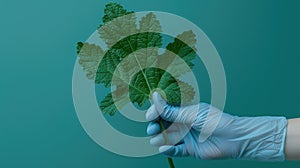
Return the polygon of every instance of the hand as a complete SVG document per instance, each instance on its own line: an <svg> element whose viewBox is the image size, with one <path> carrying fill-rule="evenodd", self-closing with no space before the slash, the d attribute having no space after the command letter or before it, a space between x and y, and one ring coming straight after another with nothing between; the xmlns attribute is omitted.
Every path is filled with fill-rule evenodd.
<svg viewBox="0 0 300 168"><path fill-rule="evenodd" d="M181 107L169 105L156 91L153 95L153 100L154 104L149 108L146 114L146 119L150 122L147 128L147 134L153 136L150 141L151 144L159 147L159 151L168 156L173 157L191 156L202 159L216 159L225 158L272 161L280 161L285 159L283 151L287 120L283 117L240 117L229 115L206 103L202 103L195 105ZM171 126L163 133L161 132L162 128L160 127L159 120L162 120L165 126Z"/></svg>

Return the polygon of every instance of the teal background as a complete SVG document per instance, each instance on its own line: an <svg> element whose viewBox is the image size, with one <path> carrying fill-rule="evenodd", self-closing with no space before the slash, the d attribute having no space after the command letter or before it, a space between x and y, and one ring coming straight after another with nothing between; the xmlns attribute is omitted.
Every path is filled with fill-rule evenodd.
<svg viewBox="0 0 300 168"><path fill-rule="evenodd" d="M0 66L1 79L0 84L0 167L58 168L63 167L81 168L106 167L167 167L166 159L160 155L146 158L129 158L110 153L93 142L83 130L78 120L73 106L71 90L72 72L76 58L75 49L75 43L80 40L84 41L94 32L100 21L106 1L100 0L29 0L25 1L9 0L1 0L0 5L0 53L1 57ZM268 115L283 115L289 118L300 116L299 99L300 101L299 55L300 23L300 1L294 0L285 1L273 0L208 0L204 1L194 0L177 1L173 0L155 0L149 1L119 0L126 8L134 11L151 10L170 12L184 17L198 25L209 37L216 47L223 61L228 83L227 101L225 110L231 114L247 116ZM230 160L208 161L197 160L190 158L179 158L174 160L177 167L194 167L217 168L225 166L232 167L262 167L266 168L293 167L300 167L300 161L287 161L280 163L266 163L251 161L240 161Z"/></svg>

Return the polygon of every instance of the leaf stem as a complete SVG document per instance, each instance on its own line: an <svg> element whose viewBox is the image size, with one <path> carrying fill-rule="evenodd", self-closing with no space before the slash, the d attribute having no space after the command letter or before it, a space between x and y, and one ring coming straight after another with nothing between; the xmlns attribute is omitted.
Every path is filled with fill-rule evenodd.
<svg viewBox="0 0 300 168"><path fill-rule="evenodd" d="M173 159L172 158L168 158L169 167L171 168L175 168L175 166L173 162Z"/></svg>
<svg viewBox="0 0 300 168"><path fill-rule="evenodd" d="M163 124L162 120L160 120L159 123L162 130L163 135L167 145L168 143L169 145L169 139L168 141L167 135L165 131L166 130ZM171 168L175 168L175 166L172 158L169 157L168 159L169 167Z"/></svg>

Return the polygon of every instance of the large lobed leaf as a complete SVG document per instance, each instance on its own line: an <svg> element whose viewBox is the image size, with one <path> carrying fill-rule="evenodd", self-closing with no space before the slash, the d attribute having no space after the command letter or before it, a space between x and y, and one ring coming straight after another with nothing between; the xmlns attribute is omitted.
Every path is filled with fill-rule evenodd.
<svg viewBox="0 0 300 168"><path fill-rule="evenodd" d="M143 106L148 99L150 94L156 90L162 91L166 96L169 103L174 104L186 103L192 101L195 93L193 87L187 83L178 79L178 77L191 70L194 65L192 61L195 57L195 36L192 31L186 31L176 37L173 42L167 45L165 53L159 55L158 50L162 45L162 38L161 33L162 29L159 22L153 13L149 13L140 19L138 27L135 13L129 12L120 5L116 3L108 3L104 11L103 23L110 26L101 26L98 30L100 37L106 44L109 49L105 52L98 46L86 43L78 43L78 54L80 58L79 62L87 74L88 78L93 80L97 83L103 84L107 87L114 86L114 90L101 100L100 105L101 112L111 115L115 114L122 107L131 102ZM125 98L129 95L129 99Z"/></svg>

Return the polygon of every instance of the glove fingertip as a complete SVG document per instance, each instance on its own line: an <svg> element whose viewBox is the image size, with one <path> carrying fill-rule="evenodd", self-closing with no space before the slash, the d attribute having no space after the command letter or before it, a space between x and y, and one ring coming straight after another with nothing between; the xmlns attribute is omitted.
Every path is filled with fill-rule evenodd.
<svg viewBox="0 0 300 168"><path fill-rule="evenodd" d="M186 146L185 148L185 144L181 144L173 146L167 145L161 146L159 149L159 151L165 155L172 157L181 157L188 156L188 152Z"/></svg>
<svg viewBox="0 0 300 168"><path fill-rule="evenodd" d="M170 156L173 154L174 146L166 145L159 147L159 152L164 154Z"/></svg>
<svg viewBox="0 0 300 168"><path fill-rule="evenodd" d="M164 107L167 103L166 102L161 96L158 92L154 92L152 98L153 96L154 105L156 106L156 110L160 113L162 113L164 109Z"/></svg>
<svg viewBox="0 0 300 168"><path fill-rule="evenodd" d="M151 136L159 133L160 131L160 125L154 122L150 122L148 125L146 132L147 132L147 135Z"/></svg>
<svg viewBox="0 0 300 168"><path fill-rule="evenodd" d="M156 110L156 108L153 104L148 110L146 113L146 121L152 121L158 118L159 116L159 115Z"/></svg>

